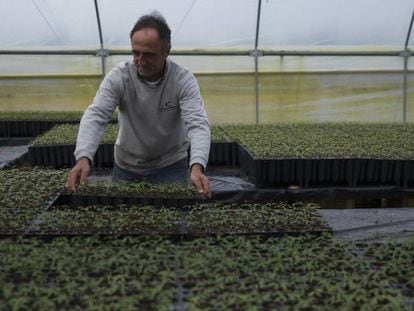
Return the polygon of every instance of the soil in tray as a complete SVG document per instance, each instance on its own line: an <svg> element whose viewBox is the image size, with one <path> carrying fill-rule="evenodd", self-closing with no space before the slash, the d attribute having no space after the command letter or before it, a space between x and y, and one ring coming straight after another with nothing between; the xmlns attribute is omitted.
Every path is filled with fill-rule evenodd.
<svg viewBox="0 0 414 311"><path fill-rule="evenodd" d="M14 208L16 209L10 208L2 208L0 214L0 235L9 235L24 234L29 226L38 216L41 212L41 209L37 208L26 209Z"/></svg>
<svg viewBox="0 0 414 311"><path fill-rule="evenodd" d="M194 204L199 201L203 201L206 199L199 196L196 192L194 188L190 188L185 185L177 184L172 184L164 185L160 184L136 183L114 183L107 181L96 181L77 188L76 192L72 194L63 192L55 203L54 206L63 205L70 205L73 207L89 205L115 205L119 204L138 205L148 205L160 207L183 207L187 205Z"/></svg>
<svg viewBox="0 0 414 311"><path fill-rule="evenodd" d="M385 304L387 309L412 309L408 302L403 308L404 300L409 302L412 295L408 293L402 298L398 281L388 273L394 267L398 272L398 262L403 270L411 274L410 252L391 250L384 252L385 245L372 245L373 250L379 258L368 258L356 255L342 243L333 243L330 238L320 237L311 240L307 237L272 238L265 241L259 241L255 238L225 237L219 243L208 239L199 240L183 250L182 260L185 273L182 278L185 285L192 290L192 295L187 300L194 309L290 309L294 306L304 305L306 310L311 305L317 305L324 309L332 309L337 308L347 310L358 309L361 303L369 309L381 309ZM379 266L372 265L379 261Z"/></svg>
<svg viewBox="0 0 414 311"><path fill-rule="evenodd" d="M284 204L280 203L260 204L216 204L212 203L193 206L191 210L185 211L175 208L156 208L152 206L132 205L103 206L99 205L81 206L74 208L66 205L57 207L52 207L44 211L27 233L34 234L57 234L61 235L92 234L119 234L123 235L144 234L177 235L196 236L222 234L254 234L269 235L315 233L331 231L329 227L315 211L313 204Z"/></svg>
<svg viewBox="0 0 414 311"><path fill-rule="evenodd" d="M180 229L178 221L179 217L179 211L172 209L155 209L151 207L141 206L90 206L73 208L66 206L55 207L43 212L41 219L36 225L31 228L31 234L57 234L61 235L108 234L178 234Z"/></svg>
<svg viewBox="0 0 414 311"><path fill-rule="evenodd" d="M188 233L195 235L216 233L214 234L273 234L277 235L287 233L318 233L332 230L316 211L317 205L300 203L290 204L282 202L277 203L255 204L241 203L230 204L214 203L201 205L190 210L186 217L186 222Z"/></svg>
<svg viewBox="0 0 414 311"><path fill-rule="evenodd" d="M110 181L97 181L94 183L90 183L77 188L75 195L86 196L99 196L122 197L141 197L164 198L199 198L195 190L195 189L187 187L187 185L167 183L169 184L151 184L143 182L139 183L114 183Z"/></svg>
<svg viewBox="0 0 414 311"><path fill-rule="evenodd" d="M223 210L219 211L209 210L195 212L190 210L187 220L187 232L191 235L218 234L269 234L273 235L311 233L318 233L331 231L330 227L317 215L298 215L295 211L277 210L267 211L245 210Z"/></svg>
<svg viewBox="0 0 414 311"><path fill-rule="evenodd" d="M69 205L73 207L85 206L90 205L103 205L112 206L121 204L130 205L146 205L154 207L170 207L182 209L186 209L190 205L198 203L204 199L169 198L155 197L135 197L107 196L85 195L79 195L61 194L58 200L55 202L54 206L65 205Z"/></svg>

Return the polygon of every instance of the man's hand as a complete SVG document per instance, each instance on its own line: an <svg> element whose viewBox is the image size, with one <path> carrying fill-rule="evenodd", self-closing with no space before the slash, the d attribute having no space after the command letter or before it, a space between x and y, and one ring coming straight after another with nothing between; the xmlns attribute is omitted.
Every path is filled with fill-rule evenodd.
<svg viewBox="0 0 414 311"><path fill-rule="evenodd" d="M84 184L88 175L90 171L90 168L89 159L85 157L81 157L76 164L69 173L68 179L67 180L65 184L65 188L69 191L74 192L78 184Z"/></svg>
<svg viewBox="0 0 414 311"><path fill-rule="evenodd" d="M209 181L207 177L203 174L203 168L200 164L196 163L191 166L190 178L192 183L197 189L199 194L200 194L206 197L211 198L211 195Z"/></svg>

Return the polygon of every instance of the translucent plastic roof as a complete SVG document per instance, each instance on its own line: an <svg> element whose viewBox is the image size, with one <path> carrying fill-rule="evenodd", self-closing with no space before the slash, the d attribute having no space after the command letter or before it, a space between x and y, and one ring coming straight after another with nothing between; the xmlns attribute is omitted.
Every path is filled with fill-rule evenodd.
<svg viewBox="0 0 414 311"><path fill-rule="evenodd" d="M258 49L296 49L300 48L317 49L361 48L368 49L403 49L414 8L413 0L396 0L390 1L368 0L262 0L258 44ZM104 47L110 49L129 49L129 32L138 17L155 9L165 16L172 30L173 49L218 49L254 49L255 45L259 0L97 0L103 37ZM61 49L98 49L100 44L95 2L90 0L0 0L0 50ZM412 33L409 47L414 45Z"/></svg>
<svg viewBox="0 0 414 311"><path fill-rule="evenodd" d="M375 47L389 47L393 46L401 48L405 42L414 8L414 2L410 0L383 1L375 0L317 0L313 1L299 0L292 0L288 1L264 1L260 29L260 47L265 48L277 48L281 46L297 46L330 47L346 46L350 48L358 46Z"/></svg>

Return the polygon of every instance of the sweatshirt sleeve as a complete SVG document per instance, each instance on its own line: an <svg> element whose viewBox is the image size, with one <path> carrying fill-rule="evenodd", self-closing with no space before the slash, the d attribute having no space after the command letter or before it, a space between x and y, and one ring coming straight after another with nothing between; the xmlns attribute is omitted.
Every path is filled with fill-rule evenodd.
<svg viewBox="0 0 414 311"><path fill-rule="evenodd" d="M77 140L76 148L74 154L76 161L77 161L82 157L88 157L92 162L97 149L101 141L105 131L113 113L120 101L120 94L119 90L120 80L115 70L107 74L107 75L102 82L92 103L86 110L81 119Z"/></svg>
<svg viewBox="0 0 414 311"><path fill-rule="evenodd" d="M181 115L185 123L187 129L187 133L190 143L190 168L193 164L197 163L201 164L205 170L207 166L209 156L211 136L210 127L206 111L205 110L203 100L201 96L199 86L195 77L191 72L187 72L183 80L179 83L180 89L179 93L180 95L180 101Z"/></svg>

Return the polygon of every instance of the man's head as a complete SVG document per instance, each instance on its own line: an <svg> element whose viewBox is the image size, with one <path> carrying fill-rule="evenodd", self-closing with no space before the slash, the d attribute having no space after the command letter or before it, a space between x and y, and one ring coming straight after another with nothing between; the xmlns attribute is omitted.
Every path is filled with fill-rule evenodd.
<svg viewBox="0 0 414 311"><path fill-rule="evenodd" d="M145 79L149 81L156 81L161 78L164 68L165 60L169 54L171 46L171 30L163 17L157 12L150 13L152 14L142 16L136 23L131 31L130 35L132 51L135 65L139 74Z"/></svg>

